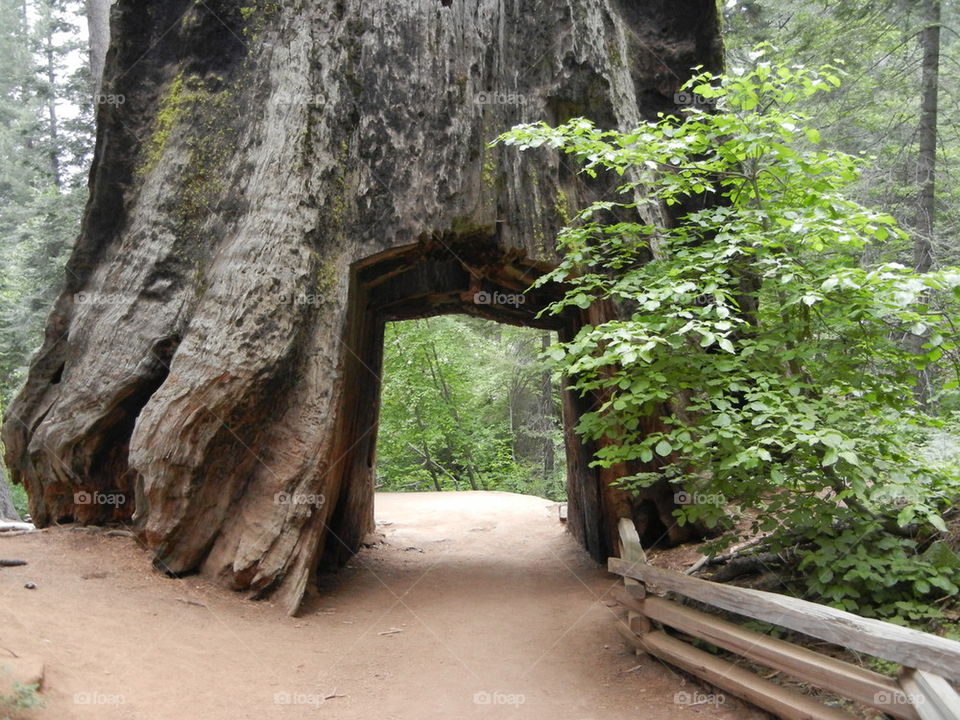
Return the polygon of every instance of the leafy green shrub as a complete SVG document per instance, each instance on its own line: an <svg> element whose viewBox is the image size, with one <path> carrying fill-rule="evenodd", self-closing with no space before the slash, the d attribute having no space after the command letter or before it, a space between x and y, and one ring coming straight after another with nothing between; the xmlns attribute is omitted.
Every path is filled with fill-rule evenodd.
<svg viewBox="0 0 960 720"><path fill-rule="evenodd" d="M11 720L8 712L34 709L43 707L43 702L38 693L39 685L26 685L18 682L13 684L11 692L7 694L0 694L0 720ZM0 674L7 675L8 671L7 667L0 666Z"/></svg>
<svg viewBox="0 0 960 720"><path fill-rule="evenodd" d="M612 300L621 310L619 319L583 328L572 341L553 345L549 354L581 393L596 393L604 400L577 428L585 439L612 439L596 454L597 465L626 464L636 470L621 483L635 490L666 478L697 496L723 497L727 502L693 502L676 510L677 523L728 524L732 506L752 510L753 530L771 533L774 548L796 547L805 588L829 603L864 613L909 618L935 613L932 602L957 591L959 568L924 552L946 527L940 513L958 494L957 467L929 461L918 449L936 424L913 396L917 373L958 346L948 315L956 312L960 271L952 268L922 275L884 259L909 241L890 216L858 205L844 194L864 164L854 156L819 148L820 134L791 105L840 84L835 70L771 65L758 49L755 67L725 75L700 74L683 88L717 105L717 112L698 106L626 132L604 131L579 118L554 129L542 123L516 127L499 140L522 149L549 147L575 156L589 176L611 171L623 178L618 197L590 204L558 237L564 261L541 282L559 281L571 288L551 312ZM650 416L660 417L662 430L644 433L639 430Z"/></svg>
<svg viewBox="0 0 960 720"><path fill-rule="evenodd" d="M27 516L29 513L29 500L25 488L21 485L11 485L11 495L14 506L21 518Z"/></svg>

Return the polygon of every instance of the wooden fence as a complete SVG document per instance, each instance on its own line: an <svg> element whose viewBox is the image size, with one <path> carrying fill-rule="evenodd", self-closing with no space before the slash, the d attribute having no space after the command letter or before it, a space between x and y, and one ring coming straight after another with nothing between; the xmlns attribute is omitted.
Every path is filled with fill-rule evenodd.
<svg viewBox="0 0 960 720"><path fill-rule="evenodd" d="M745 659L904 720L960 720L960 698L946 679L960 681L960 642L775 593L719 584L648 565L634 524L629 518L620 520L621 558L609 558L609 571L624 577L624 585L615 595L628 611L626 622L620 625L621 634L639 651L651 654L763 709L787 720L849 720L854 716L785 687L781 687L728 660L694 647L667 628L729 651ZM898 680L761 633L654 594L654 590L669 592L716 608L792 630L902 665L903 669Z"/></svg>

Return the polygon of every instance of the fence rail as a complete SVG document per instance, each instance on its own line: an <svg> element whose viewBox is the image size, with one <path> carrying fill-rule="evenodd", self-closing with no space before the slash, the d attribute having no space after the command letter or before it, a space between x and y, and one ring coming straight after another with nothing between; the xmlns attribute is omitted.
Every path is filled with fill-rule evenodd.
<svg viewBox="0 0 960 720"><path fill-rule="evenodd" d="M960 720L960 698L945 678L960 680L960 642L779 594L711 582L647 564L633 521L625 518L619 522L621 557L608 559L608 570L624 577L624 587L615 596L628 610L626 622L620 626L621 635L638 650L655 656L772 713L788 720L850 720L849 714L787 688L780 687L727 660L698 649L668 632L668 628L720 647L746 659L904 720ZM656 595L653 591L670 592L715 608L789 629L902 665L904 670L896 680L803 647L760 633Z"/></svg>

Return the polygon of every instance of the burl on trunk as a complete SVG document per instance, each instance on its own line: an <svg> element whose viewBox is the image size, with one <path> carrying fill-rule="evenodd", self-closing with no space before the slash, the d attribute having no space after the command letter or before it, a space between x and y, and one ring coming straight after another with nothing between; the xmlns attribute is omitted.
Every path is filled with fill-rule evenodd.
<svg viewBox="0 0 960 720"><path fill-rule="evenodd" d="M348 558L372 525L372 476L384 321L457 311L572 333L583 318L534 318L556 291L539 290L520 308L497 302L495 292L520 292L556 258L552 240L570 211L610 188L586 183L553 152L523 154L487 143L519 122L587 116L603 126L625 128L674 108L674 93L695 64L717 69L720 54L715 0L569 0L435 0L252 2L246 7L224 0L115 3L87 210L43 344L2 429L12 476L28 488L34 522L127 523L135 526L160 567L173 574L200 571L260 597L274 591L295 611L318 565ZM587 401L566 397L571 530L595 557L610 551L616 518L632 508L589 464L589 453L569 430Z"/></svg>

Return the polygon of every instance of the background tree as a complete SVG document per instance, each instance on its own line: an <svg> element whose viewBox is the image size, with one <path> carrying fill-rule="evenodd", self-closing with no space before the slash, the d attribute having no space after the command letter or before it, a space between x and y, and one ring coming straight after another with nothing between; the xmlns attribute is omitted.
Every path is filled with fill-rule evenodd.
<svg viewBox="0 0 960 720"><path fill-rule="evenodd" d="M956 150L960 123L960 90L955 73L940 73L941 66L954 67L958 64L957 7L934 0L859 0L841 3L822 1L804 4L795 0L754 0L727 3L729 63L735 67L747 64L746 52L753 42L772 41L785 60L814 65L827 61L841 64L845 84L836 92L807 99L804 109L817 118L826 143L846 152L871 158L852 192L864 204L890 212L911 235L912 244L895 249L891 257L922 272L934 267L960 263L960 244L956 240L960 226L960 194L958 190L960 163ZM960 406L960 398L952 391L933 396L937 367L930 367L915 389L924 402L949 410ZM906 334L901 340L916 350L925 342L925 335ZM956 354L948 350L949 361L957 362Z"/></svg>
<svg viewBox="0 0 960 720"><path fill-rule="evenodd" d="M93 138L89 74L81 59L85 41L80 31L80 3L61 0L32 0L21 3L5 3L1 11L3 22L0 31L0 54L5 72L0 75L0 160L4 169L0 182L0 335L0 404L5 405L22 379L30 356L38 345L47 312L62 285L65 260L78 231L81 211L86 199L86 180Z"/></svg>
<svg viewBox="0 0 960 720"><path fill-rule="evenodd" d="M109 42L109 16L112 0L85 0L85 8L89 43L89 63L92 92L94 98L100 95L104 65Z"/></svg>
<svg viewBox="0 0 960 720"><path fill-rule="evenodd" d="M916 219L914 223L914 268L919 272L926 272L933 267L933 240L935 229L936 205L936 176L940 48L940 33L941 11L939 0L923 0L923 27L920 33L922 53L921 80L921 104L920 108L917 173L918 195Z"/></svg>
<svg viewBox="0 0 960 720"><path fill-rule="evenodd" d="M960 257L960 246L954 241L960 221L956 179L960 167L955 149L960 129L960 88L953 74L938 73L940 65L957 65L957 9L951 3L943 8L938 0L856 0L849 2L782 0L737 0L726 5L728 63L734 68L747 66L749 49L762 40L774 44L782 60L814 66L827 62L839 64L845 82L836 92L806 99L803 110L816 117L826 143L848 153L872 158L853 189L859 201L887 210L913 234L916 260L908 252L901 259L922 270L937 263L952 264ZM941 181L938 185L932 172L938 160Z"/></svg>
<svg viewBox="0 0 960 720"><path fill-rule="evenodd" d="M446 316L387 325L377 459L378 484L385 490L505 490L561 499L565 493L564 466L557 467L554 457L563 452L557 390L544 363L538 359L544 341L543 333L466 317Z"/></svg>

